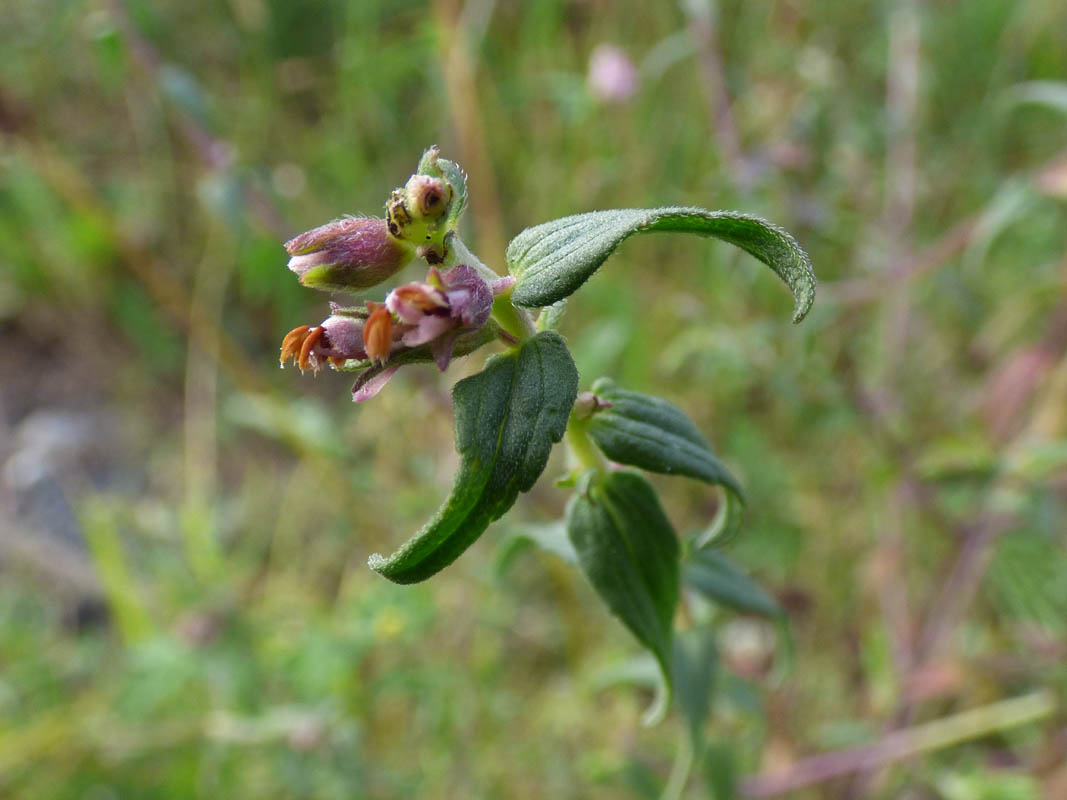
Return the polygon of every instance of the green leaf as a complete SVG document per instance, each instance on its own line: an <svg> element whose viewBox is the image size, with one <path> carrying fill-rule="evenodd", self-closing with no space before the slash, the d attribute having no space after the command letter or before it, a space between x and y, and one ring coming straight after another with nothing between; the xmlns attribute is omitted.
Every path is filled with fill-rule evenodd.
<svg viewBox="0 0 1067 800"><path fill-rule="evenodd" d="M708 747L703 760L705 782L709 790L711 797L715 800L734 800L738 796L736 758L731 745L727 742L718 742Z"/></svg>
<svg viewBox="0 0 1067 800"><path fill-rule="evenodd" d="M545 331L526 341L518 350L491 358L482 372L458 382L453 391L455 414L455 442L462 459L460 469L448 499L426 526L388 558L375 553L368 561L370 567L395 583L421 582L450 564L478 538L490 524L510 508L520 493L530 489L545 468L552 445L562 438L577 391L577 370L560 335Z"/></svg>
<svg viewBox="0 0 1067 800"><path fill-rule="evenodd" d="M566 311L567 300L561 300L542 310L538 317L536 325L538 330L558 330L561 324Z"/></svg>
<svg viewBox="0 0 1067 800"><path fill-rule="evenodd" d="M555 220L524 230L510 242L506 254L509 271L518 279L511 299L519 306L547 306L570 295L586 281L624 240L634 234L654 231L688 233L721 239L741 248L769 266L789 287L795 299L793 322L799 322L808 313L815 296L816 279L808 256L789 233L760 218L731 211L711 211L699 208L668 207L656 209L625 209L584 213Z"/></svg>
<svg viewBox="0 0 1067 800"><path fill-rule="evenodd" d="M594 473L584 493L576 495L567 508L567 530L582 569L607 606L655 657L662 671L667 688L664 706L669 705L672 669L673 617L679 594L679 542L653 488L641 475L620 471L608 473Z"/></svg>
<svg viewBox="0 0 1067 800"><path fill-rule="evenodd" d="M611 404L594 412L588 423L589 434L610 460L658 473L683 475L724 487L726 494L725 502L711 525L698 539L697 546L702 547L713 541L726 539L733 535L740 525L744 500L740 484L715 455L710 445L690 419L677 407L663 399L622 389L609 379L601 378L593 384L592 391L601 400Z"/></svg>
<svg viewBox="0 0 1067 800"><path fill-rule="evenodd" d="M494 563L494 572L497 580L503 580L517 557L527 550L535 547L552 554L572 565L577 564L577 558L570 540L567 536L565 522L560 520L545 524L526 524L510 528L499 546Z"/></svg>
<svg viewBox="0 0 1067 800"><path fill-rule="evenodd" d="M703 739L703 725L710 712L718 662L713 629L708 626L689 630L675 635L673 657L673 677L676 703L687 724L688 730L695 752L699 752Z"/></svg>
<svg viewBox="0 0 1067 800"><path fill-rule="evenodd" d="M783 611L775 599L724 555L716 550L702 550L694 552L683 568L683 580L685 584L699 591L713 601L737 611L778 619L783 616Z"/></svg>

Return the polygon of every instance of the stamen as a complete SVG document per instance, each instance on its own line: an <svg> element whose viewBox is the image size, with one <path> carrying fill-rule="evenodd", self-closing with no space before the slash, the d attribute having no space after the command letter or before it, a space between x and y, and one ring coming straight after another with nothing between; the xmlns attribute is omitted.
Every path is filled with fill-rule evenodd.
<svg viewBox="0 0 1067 800"><path fill-rule="evenodd" d="M280 362L283 366L289 359L293 357L299 352L305 337L310 328L307 324L296 328L289 332L284 338L281 347Z"/></svg>
<svg viewBox="0 0 1067 800"><path fill-rule="evenodd" d="M363 329L364 348L370 360L382 363L388 358L391 349L392 317L388 310L383 306L378 306L367 320Z"/></svg>
<svg viewBox="0 0 1067 800"><path fill-rule="evenodd" d="M320 326L311 329L302 345L297 363L302 372L310 368L317 372L318 368L318 363L312 351L316 344L323 338L324 329Z"/></svg>

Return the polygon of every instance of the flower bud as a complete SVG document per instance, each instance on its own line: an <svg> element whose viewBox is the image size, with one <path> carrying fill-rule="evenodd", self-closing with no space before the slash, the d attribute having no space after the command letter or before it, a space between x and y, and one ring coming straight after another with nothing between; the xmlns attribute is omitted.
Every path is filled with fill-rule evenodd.
<svg viewBox="0 0 1067 800"><path fill-rule="evenodd" d="M457 320L462 327L472 329L479 328L486 323L491 313L493 301L493 290L477 273L471 266L459 265L444 273L441 277L453 318Z"/></svg>
<svg viewBox="0 0 1067 800"><path fill-rule="evenodd" d="M442 311L448 316L450 307L447 297L442 291L427 283L414 282L397 287L390 292L385 301L387 308L402 322L409 324L417 324L424 316L435 312Z"/></svg>
<svg viewBox="0 0 1067 800"><path fill-rule="evenodd" d="M573 413L576 419L583 420L592 417L596 412L606 408L610 408L613 405L608 401L604 400L591 392L582 392L579 393L573 406Z"/></svg>
<svg viewBox="0 0 1067 800"><path fill-rule="evenodd" d="M441 263L445 257L443 238L446 232L448 220L446 214L454 197L452 186L440 178L419 174L411 176L404 188L395 190L386 205L388 230L394 236L417 247L417 254L432 264Z"/></svg>
<svg viewBox="0 0 1067 800"><path fill-rule="evenodd" d="M291 257L288 265L304 286L329 291L360 291L374 286L391 277L414 257L414 247L390 234L386 220L361 217L336 220L300 235L286 243L285 247Z"/></svg>
<svg viewBox="0 0 1067 800"><path fill-rule="evenodd" d="M406 204L410 214L416 219L432 220L438 218L445 212L452 197L452 188L441 179L425 175L416 174L411 177L405 186Z"/></svg>

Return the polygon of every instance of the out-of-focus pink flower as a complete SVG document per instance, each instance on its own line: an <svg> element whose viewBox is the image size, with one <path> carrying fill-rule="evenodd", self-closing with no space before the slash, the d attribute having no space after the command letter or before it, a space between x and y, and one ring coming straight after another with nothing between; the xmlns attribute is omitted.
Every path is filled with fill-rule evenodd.
<svg viewBox="0 0 1067 800"><path fill-rule="evenodd" d="M624 51L617 46L605 43L597 46L590 55L587 77L587 83L590 91L594 97L603 102L620 103L627 101L636 91L638 82L637 69Z"/></svg>

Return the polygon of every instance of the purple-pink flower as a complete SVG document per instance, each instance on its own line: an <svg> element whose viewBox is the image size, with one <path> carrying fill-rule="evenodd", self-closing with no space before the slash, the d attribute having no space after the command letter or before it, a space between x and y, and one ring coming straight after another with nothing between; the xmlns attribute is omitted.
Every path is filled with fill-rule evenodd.
<svg viewBox="0 0 1067 800"><path fill-rule="evenodd" d="M367 217L339 219L306 232L288 241L285 246L291 257L288 266L305 286L329 291L358 291L372 287L391 277L414 257L415 251L413 246L390 233L387 220Z"/></svg>
<svg viewBox="0 0 1067 800"><path fill-rule="evenodd" d="M354 399L362 401L376 394L398 367L397 359L419 348L426 348L429 356L443 372L450 363L457 339L462 335L482 328L490 317L494 292L472 267L459 265L443 273L432 267L425 282L412 282L393 289L382 303L367 302L364 309L333 309L334 313L318 326L300 326L285 336L281 350L281 364L292 359L301 370L317 371L328 363L338 369L351 359L367 363L354 388Z"/></svg>

